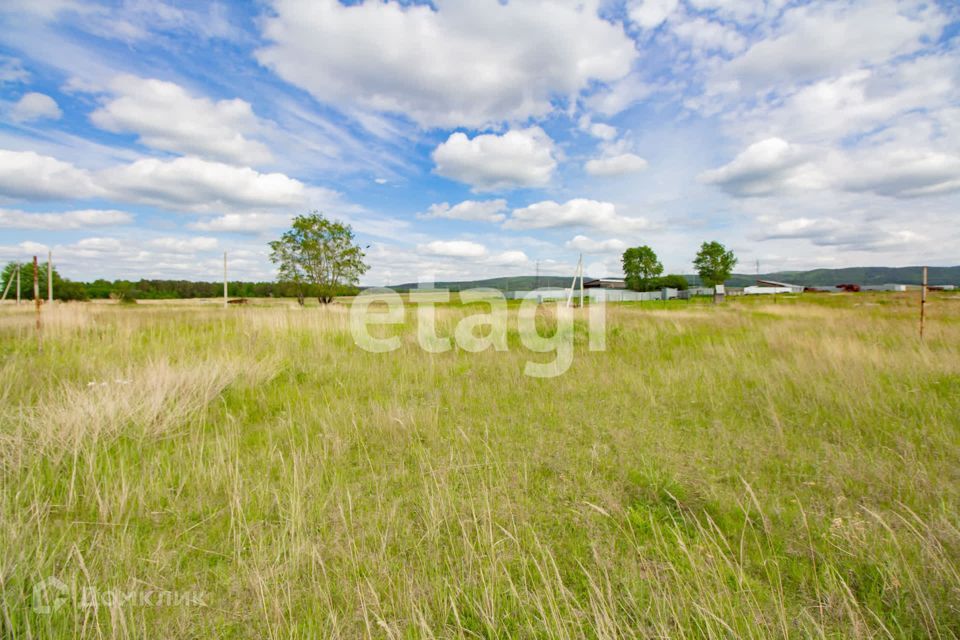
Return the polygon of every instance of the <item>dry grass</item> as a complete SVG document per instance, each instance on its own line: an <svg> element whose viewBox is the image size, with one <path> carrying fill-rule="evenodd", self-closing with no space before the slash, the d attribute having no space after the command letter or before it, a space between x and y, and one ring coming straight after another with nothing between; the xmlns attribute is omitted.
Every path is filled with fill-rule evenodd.
<svg viewBox="0 0 960 640"><path fill-rule="evenodd" d="M45 312L45 351L37 356L29 310L0 309L0 437L4 446L0 509L0 628L13 637L164 637L484 638L789 637L957 637L960 632L960 304L945 295L934 299L928 342L916 340L916 309L905 296L866 295L731 301L727 306L625 305L608 309L607 352L588 352L583 318L577 319L575 364L555 380L524 377L523 362L551 358L525 351L512 331L509 353L423 353L408 324L399 352L371 355L353 346L344 308L297 310L284 304L223 310L213 305L69 305ZM203 591L203 606L100 602L96 609L69 602L51 616L32 610L32 585L52 574L78 589ZM442 331L448 331L468 310L455 305L440 308Z"/></svg>

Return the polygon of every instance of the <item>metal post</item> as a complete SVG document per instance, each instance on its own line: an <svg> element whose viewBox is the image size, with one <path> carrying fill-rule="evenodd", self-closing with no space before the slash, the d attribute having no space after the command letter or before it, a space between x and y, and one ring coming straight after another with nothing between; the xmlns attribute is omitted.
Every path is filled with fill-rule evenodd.
<svg viewBox="0 0 960 640"><path fill-rule="evenodd" d="M580 258L579 263L580 265L579 269L580 279L580 307L582 308L584 305L584 274L583 269L582 254L580 254Z"/></svg>
<svg viewBox="0 0 960 640"><path fill-rule="evenodd" d="M48 301L51 305L52 309L53 297L53 274L52 255L52 251L48 251L47 274L48 278L47 287Z"/></svg>
<svg viewBox="0 0 960 640"><path fill-rule="evenodd" d="M925 321L925 308L927 296L928 278L928 269L925 265L922 272L921 300L920 311L920 338L924 339Z"/></svg>
<svg viewBox="0 0 960 640"><path fill-rule="evenodd" d="M227 271L227 252L224 252L223 263L224 261L224 277L223 298L223 302L224 308L228 308L228 294Z"/></svg>
<svg viewBox="0 0 960 640"><path fill-rule="evenodd" d="M38 344L38 350L42 352L41 314L40 311L42 302L39 293L39 278L38 261L37 256L33 256L33 268L35 313L36 321L36 328Z"/></svg>

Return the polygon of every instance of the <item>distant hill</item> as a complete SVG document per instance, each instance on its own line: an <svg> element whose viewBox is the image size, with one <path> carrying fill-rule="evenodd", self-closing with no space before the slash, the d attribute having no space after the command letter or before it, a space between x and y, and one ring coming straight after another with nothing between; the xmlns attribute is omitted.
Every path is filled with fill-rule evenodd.
<svg viewBox="0 0 960 640"><path fill-rule="evenodd" d="M512 276L469 281L438 281L434 283L434 287L456 291L473 288L486 287L507 291L525 291L534 289L538 287L569 287L573 276L539 276L539 281L537 276ZM392 289L399 291L405 291L418 288L418 283L404 283L395 285L387 285Z"/></svg>
<svg viewBox="0 0 960 640"><path fill-rule="evenodd" d="M806 271L785 271L758 275L748 274L734 274L727 282L727 286L743 286L755 284L756 279L773 280L808 286L830 286L849 283L863 285L878 285L892 283L921 285L922 267L855 267L837 269L818 269ZM928 283L932 285L960 284L960 265L951 267L930 267L928 271ZM697 276L687 276L690 280L695 280Z"/></svg>
<svg viewBox="0 0 960 640"><path fill-rule="evenodd" d="M757 279L780 281L807 286L834 286L840 284L878 285L891 283L921 285L921 267L854 267L838 269L819 269L804 271L785 271L761 274L735 274L725 283L729 286L740 287L754 284ZM538 276L529 275L466 281L438 281L433 286L454 291L480 287L488 287L506 291L531 290L537 287ZM929 267L928 278L930 285L960 285L960 266L947 267ZM539 276L539 287L569 287L572 276ZM404 291L417 288L417 282L389 285L393 290ZM696 284L699 280L696 275L685 275L691 283Z"/></svg>

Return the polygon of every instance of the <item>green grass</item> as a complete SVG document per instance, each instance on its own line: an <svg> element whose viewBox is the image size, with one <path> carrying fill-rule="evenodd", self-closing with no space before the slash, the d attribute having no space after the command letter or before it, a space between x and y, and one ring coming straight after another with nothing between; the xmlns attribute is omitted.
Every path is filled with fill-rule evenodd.
<svg viewBox="0 0 960 640"><path fill-rule="evenodd" d="M296 309L288 301L226 310L203 304L65 305L45 311L44 351L38 356L30 309L0 307L0 637L638 638L643 637L806 638L959 637L960 626L960 298L943 295L932 299L927 342L918 341L916 296L880 294L737 299L720 306L699 302L625 304L608 308L606 352L588 352L582 318L577 319L574 365L560 378L536 379L522 375L524 362L551 358L524 350L512 331L510 352L428 354L417 348L411 313L399 352L372 355L353 346L345 307ZM51 615L33 611L33 586L51 575L81 590L202 592L202 604L101 603L95 609L70 600ZM469 310L452 304L440 310L445 331Z"/></svg>

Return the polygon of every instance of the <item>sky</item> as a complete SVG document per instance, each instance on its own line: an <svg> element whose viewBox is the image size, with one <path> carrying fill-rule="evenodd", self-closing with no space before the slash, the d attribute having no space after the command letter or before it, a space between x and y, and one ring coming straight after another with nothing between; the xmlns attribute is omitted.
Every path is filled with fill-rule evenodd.
<svg viewBox="0 0 960 640"><path fill-rule="evenodd" d="M464 0L406 1L268 0L245 2L5 0L0 5L0 261L27 260L51 250L60 274L75 280L160 278L218 280L227 251L231 279L274 280L267 243L281 234L293 216L316 210L352 225L371 265L363 285L534 274L571 275L580 253L592 277L621 275L620 256L628 246L650 245L671 273L686 273L701 242L719 240L737 253L740 272L855 266L955 265L960 257L960 3L880 0L816 2L776 0Z"/></svg>

